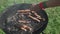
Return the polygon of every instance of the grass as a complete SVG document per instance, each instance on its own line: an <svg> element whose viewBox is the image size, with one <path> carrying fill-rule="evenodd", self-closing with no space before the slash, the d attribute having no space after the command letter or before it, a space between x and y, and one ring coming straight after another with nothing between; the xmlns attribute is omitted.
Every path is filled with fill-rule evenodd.
<svg viewBox="0 0 60 34"><path fill-rule="evenodd" d="M47 27L44 31L45 34L60 34L60 7L56 7L52 8L48 8L45 10L48 16L49 20ZM15 5L14 0L0 0L0 12L1 14L2 10L9 6L13 5L14 3ZM16 2L16 4L23 3L37 3L45 1L46 0L15 0ZM0 34L5 34L1 29L0 30Z"/></svg>

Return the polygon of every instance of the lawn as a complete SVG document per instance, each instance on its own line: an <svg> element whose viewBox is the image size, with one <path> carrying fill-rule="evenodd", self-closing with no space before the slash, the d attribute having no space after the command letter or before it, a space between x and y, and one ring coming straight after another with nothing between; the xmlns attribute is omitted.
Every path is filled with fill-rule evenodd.
<svg viewBox="0 0 60 34"><path fill-rule="evenodd" d="M45 10L48 16L49 20L47 27L44 31L45 34L60 34L60 7L55 7L51 8L48 8ZM23 3L37 3L47 1L45 0L0 0L0 12L1 14L2 10L9 6L16 4ZM1 29L0 30L0 34L5 34Z"/></svg>

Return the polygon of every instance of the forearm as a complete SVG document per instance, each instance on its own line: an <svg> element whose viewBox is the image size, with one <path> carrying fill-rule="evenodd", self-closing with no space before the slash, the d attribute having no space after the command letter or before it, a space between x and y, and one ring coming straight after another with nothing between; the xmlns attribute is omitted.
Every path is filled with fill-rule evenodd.
<svg viewBox="0 0 60 34"><path fill-rule="evenodd" d="M51 7L60 6L60 0L48 0L46 3L47 7Z"/></svg>
<svg viewBox="0 0 60 34"><path fill-rule="evenodd" d="M60 0L49 0L45 2L41 2L38 4L41 9L43 9L51 7L60 6Z"/></svg>

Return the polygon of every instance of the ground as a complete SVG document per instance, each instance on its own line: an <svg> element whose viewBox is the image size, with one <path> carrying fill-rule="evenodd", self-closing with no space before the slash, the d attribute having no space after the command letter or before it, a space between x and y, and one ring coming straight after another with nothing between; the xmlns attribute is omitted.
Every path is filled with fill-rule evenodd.
<svg viewBox="0 0 60 34"><path fill-rule="evenodd" d="M48 8L45 10L48 16L49 20L47 27L44 31L45 34L60 34L60 7L55 7L51 8ZM26 3L30 3L35 4L33 3L37 4L37 3L46 1L48 0L0 0L0 12L1 14L2 10L9 6L13 5L13 4ZM5 34L1 29L0 30L0 34Z"/></svg>

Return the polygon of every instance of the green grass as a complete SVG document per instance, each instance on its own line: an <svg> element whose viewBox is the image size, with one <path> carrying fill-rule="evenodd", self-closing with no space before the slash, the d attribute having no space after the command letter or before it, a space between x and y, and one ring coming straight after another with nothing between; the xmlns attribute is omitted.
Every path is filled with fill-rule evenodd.
<svg viewBox="0 0 60 34"><path fill-rule="evenodd" d="M48 14L49 21L47 27L44 31L45 34L60 34L60 7L55 7L53 8L47 8L46 10L47 16ZM1 14L2 10L9 6L13 5L14 4L14 0L0 0L0 12ZM46 0L16 0L16 4L23 3L37 3L45 1ZM0 34L4 34L4 33L0 28Z"/></svg>

